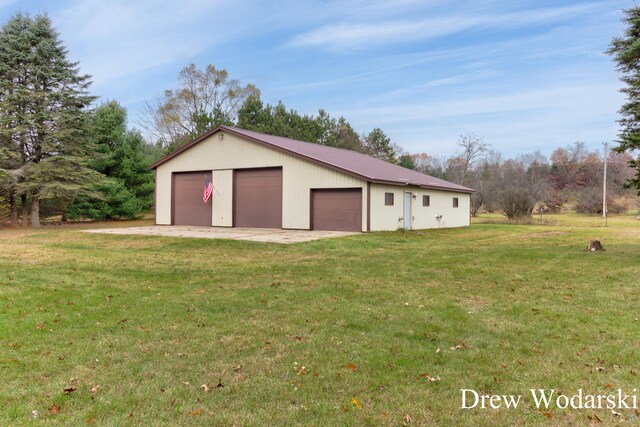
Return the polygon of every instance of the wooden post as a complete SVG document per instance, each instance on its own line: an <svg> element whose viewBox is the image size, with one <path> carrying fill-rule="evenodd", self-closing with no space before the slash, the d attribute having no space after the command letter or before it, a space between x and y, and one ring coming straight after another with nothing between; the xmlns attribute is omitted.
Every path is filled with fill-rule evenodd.
<svg viewBox="0 0 640 427"><path fill-rule="evenodd" d="M602 144L604 144L604 166L603 189L603 217L605 220L605 226L607 226L607 202L606 198L607 176L607 171L608 149L608 143L606 142Z"/></svg>

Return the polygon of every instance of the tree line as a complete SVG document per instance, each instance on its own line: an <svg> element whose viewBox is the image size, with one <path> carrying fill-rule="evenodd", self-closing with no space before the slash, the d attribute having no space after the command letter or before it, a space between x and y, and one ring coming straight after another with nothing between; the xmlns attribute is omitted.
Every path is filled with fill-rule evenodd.
<svg viewBox="0 0 640 427"><path fill-rule="evenodd" d="M192 64L180 70L177 89L167 90L161 96L146 104L142 124L152 141L166 152L170 152L218 125L227 125L268 134L340 148L362 152L384 160L396 162L396 154L388 136L381 129L376 128L366 134L359 135L344 117L335 118L321 108L316 115L301 114L294 110L288 108L281 102L275 105L266 104L261 100L259 88L251 84L243 85L238 80L230 79L227 71L208 64L202 71Z"/></svg>
<svg viewBox="0 0 640 427"><path fill-rule="evenodd" d="M589 151L583 141L555 149L548 159L538 151L506 159L480 137L474 134L466 134L459 137L457 153L450 156L431 156L425 153L411 155L412 162L411 167L421 172L469 187L477 191L471 195L471 214L475 216L482 210L489 212L501 212L510 219L519 219L530 216L536 212L559 212L563 210L570 210L582 213L602 213L602 204L604 176L604 152ZM626 152L610 151L606 154L607 170L607 212L620 213L633 206L635 199L633 190L624 186L632 179L635 171L629 164L633 157Z"/></svg>
<svg viewBox="0 0 640 427"><path fill-rule="evenodd" d="M199 70L193 63L180 71L177 86L146 104L141 124L146 135L129 127L126 110L115 100L95 106L96 98L90 94L91 77L80 73L78 63L68 60L68 52L47 16L18 13L0 29L0 218L6 217L11 224L40 226L40 218L57 215L64 219L104 219L137 218L153 207L153 173L147 169L151 163L220 124L356 151L476 189L472 197L472 215L482 210L503 212L509 218L529 216L537 206L549 212L569 206L580 212L596 213L601 208L602 168L604 163L598 153L588 151L582 142L555 150L548 160L538 152L506 160L481 138L473 134L462 135L458 143L458 152L448 157L434 157L426 153L410 154L397 145L378 127L359 135L344 117L333 117L321 108L315 115L301 114L279 102L275 105L264 103L256 86L230 78L227 71L211 65ZM608 154L610 211L625 209L621 199L631 194L624 184L640 187L640 162L629 153L640 147L637 89L640 79L637 65L640 52L637 48L640 31L640 8L626 10L629 29L625 38L613 39L610 52L622 72L629 101L621 110L623 116L620 146Z"/></svg>

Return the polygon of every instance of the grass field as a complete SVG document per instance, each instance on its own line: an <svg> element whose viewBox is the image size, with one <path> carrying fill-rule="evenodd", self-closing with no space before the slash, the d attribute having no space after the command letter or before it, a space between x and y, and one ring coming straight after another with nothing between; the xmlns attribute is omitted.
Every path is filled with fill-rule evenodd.
<svg viewBox="0 0 640 427"><path fill-rule="evenodd" d="M581 388L586 393L608 394L620 388L629 393L640 386L640 224L634 215L612 217L607 228L597 216L545 216L543 225L508 225L495 223L495 217L482 217L469 228L405 232L376 233L291 245L233 241L82 234L74 227L46 227L37 231L0 229L0 426L38 423L113 425L503 425L638 422L638 411L597 409L539 411L530 399L529 388L551 388L570 396ZM462 387L489 394L523 394L523 401L517 409L460 409ZM600 239L607 251L593 254L585 250L590 239Z"/></svg>

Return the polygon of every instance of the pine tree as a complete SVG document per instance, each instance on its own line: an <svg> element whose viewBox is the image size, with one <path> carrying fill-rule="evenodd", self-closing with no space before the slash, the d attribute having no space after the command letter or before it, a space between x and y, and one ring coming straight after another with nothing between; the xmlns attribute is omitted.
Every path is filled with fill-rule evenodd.
<svg viewBox="0 0 640 427"><path fill-rule="evenodd" d="M389 137L379 128L375 128L364 138L366 146L367 153L373 157L387 161L394 164L396 155L393 148Z"/></svg>
<svg viewBox="0 0 640 427"><path fill-rule="evenodd" d="M39 209L41 200L51 198L70 200L77 195L87 191L88 184L99 181L100 175L86 166L91 150L88 132L87 108L94 98L87 94L91 76L79 74L78 64L67 60L68 50L63 46L47 15L39 15L33 18L26 14L18 13L5 24L0 32L0 138L8 141L8 148L19 161L12 173L16 178L15 193L20 195L24 211L28 197L31 202L31 223L33 227L40 227Z"/></svg>
<svg viewBox="0 0 640 427"><path fill-rule="evenodd" d="M127 130L126 122L127 118L126 110L114 100L97 107L91 119L94 134L96 153L90 164L95 171L105 176L105 181L92 187L96 194L78 197L69 208L69 217L73 219L80 218L90 218L96 220L139 217L143 211L151 208L153 204L154 182L152 173L148 168L149 163L145 157L145 142L139 132Z"/></svg>
<svg viewBox="0 0 640 427"><path fill-rule="evenodd" d="M619 112L623 116L619 121L622 129L619 134L619 145L616 151L636 150L640 149L640 5L625 10L624 22L627 26L624 37L617 37L613 39L607 53L612 56L617 65L618 71L622 73L621 79L627 86L620 90L628 97ZM637 188L640 195L640 155L629 162L631 167L636 169L636 175L628 184Z"/></svg>

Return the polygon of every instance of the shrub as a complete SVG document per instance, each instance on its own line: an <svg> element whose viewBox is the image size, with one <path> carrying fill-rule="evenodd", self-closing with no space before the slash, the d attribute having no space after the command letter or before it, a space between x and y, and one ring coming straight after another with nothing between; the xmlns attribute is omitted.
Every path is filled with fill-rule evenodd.
<svg viewBox="0 0 640 427"><path fill-rule="evenodd" d="M106 183L95 186L95 190L99 195L92 197L85 196L78 199L69 206L68 213L68 217L73 220L82 219L92 219L96 220L115 219L132 219L140 217L143 209L143 205L124 185L120 180L110 179Z"/></svg>

